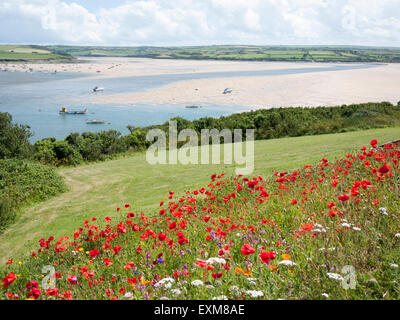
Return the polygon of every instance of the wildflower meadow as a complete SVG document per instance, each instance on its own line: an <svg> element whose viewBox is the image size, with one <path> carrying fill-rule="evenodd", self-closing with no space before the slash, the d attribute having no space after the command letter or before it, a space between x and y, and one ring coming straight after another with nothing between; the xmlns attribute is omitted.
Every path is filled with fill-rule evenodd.
<svg viewBox="0 0 400 320"><path fill-rule="evenodd" d="M146 299L225 300L278 299L400 299L400 272L398 266L400 255L400 207L399 202L400 174L399 169L400 145L392 143L379 147L376 139L370 145L336 160L321 159L318 163L306 164L299 170L290 172L275 172L272 176L261 177L228 176L223 173L212 174L209 184L177 195L172 189L159 203L159 209L151 215L145 215L132 203L122 204L117 210L119 218L98 219L90 215L74 233L59 238L49 237L39 239L36 251L27 253L25 260L17 261L11 257L0 270L0 299L22 300L27 299L82 299L139 300Z"/></svg>

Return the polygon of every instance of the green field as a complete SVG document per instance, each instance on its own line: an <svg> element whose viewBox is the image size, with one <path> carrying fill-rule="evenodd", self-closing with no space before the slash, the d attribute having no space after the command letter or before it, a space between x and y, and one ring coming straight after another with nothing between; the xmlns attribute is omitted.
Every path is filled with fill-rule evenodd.
<svg viewBox="0 0 400 320"><path fill-rule="evenodd" d="M47 46L23 45L0 45L0 61L6 62L47 61L71 60L73 56L96 57L137 57L163 59L221 60L266 61L286 61L331 62L379 62L383 63L400 62L400 48L392 48L337 46L251 46L237 45L178 47L124 47L90 46L76 46L54 45Z"/></svg>
<svg viewBox="0 0 400 320"><path fill-rule="evenodd" d="M94 47L84 46L48 46L52 51L58 53L63 54L67 53L73 56L83 56L102 57L106 56L125 57L138 57L172 59L189 59L204 60L208 59L221 60L276 61L294 61L337 62L400 62L400 48L380 48L372 47L308 46L230 46L226 45L224 46L173 47L102 47L98 46Z"/></svg>
<svg viewBox="0 0 400 320"><path fill-rule="evenodd" d="M51 61L70 60L74 59L70 56L65 54L57 54L53 52L49 49L45 47L40 46L20 45L0 45L0 61L5 62L13 62L46 61Z"/></svg>
<svg viewBox="0 0 400 320"><path fill-rule="evenodd" d="M205 186L209 183L209 178L211 174L224 172L227 176L234 173L234 165L176 165L152 166L147 163L144 154L139 154L134 156L116 160L84 165L73 168L60 168L59 173L65 178L69 191L57 197L42 203L20 210L18 220L5 231L0 237L0 265L11 257L18 259L37 246L37 242L41 237L71 235L84 220L95 216L100 219L106 216L112 217L117 215L115 208L129 202L136 212L143 212L150 215L154 213L160 200L166 200L169 190L173 190L177 194L183 194L187 190ZM333 159L343 155L348 151L357 150L362 146L367 146L374 137L383 143L400 138L400 127L391 128L325 135L278 139L255 142L255 170L252 176L263 175L270 176L273 170L289 170L316 163L322 158Z"/></svg>

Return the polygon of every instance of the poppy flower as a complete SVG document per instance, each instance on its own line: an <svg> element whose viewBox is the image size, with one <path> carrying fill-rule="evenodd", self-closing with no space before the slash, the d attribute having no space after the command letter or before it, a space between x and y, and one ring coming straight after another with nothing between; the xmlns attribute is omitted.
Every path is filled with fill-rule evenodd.
<svg viewBox="0 0 400 320"><path fill-rule="evenodd" d="M46 290L45 294L51 296L57 296L58 292L58 288L54 287L52 288L50 288Z"/></svg>
<svg viewBox="0 0 400 320"><path fill-rule="evenodd" d="M217 272L219 273L212 273L212 276L214 279L221 278L223 274L222 272Z"/></svg>
<svg viewBox="0 0 400 320"><path fill-rule="evenodd" d="M347 194L342 194L344 195L340 195L338 198L340 201L344 202L349 200L350 198L351 197Z"/></svg>
<svg viewBox="0 0 400 320"><path fill-rule="evenodd" d="M268 251L270 252L264 252L260 253L259 257L261 258L262 262L267 263L269 263L269 261L275 259L276 257L276 253L272 251Z"/></svg>
<svg viewBox="0 0 400 320"><path fill-rule="evenodd" d="M135 263L131 262L130 262L126 263L126 264L124 268L125 270L129 270L135 266Z"/></svg>
<svg viewBox="0 0 400 320"><path fill-rule="evenodd" d="M41 293L41 292L37 287L33 287L28 293L28 298L38 299Z"/></svg>
<svg viewBox="0 0 400 320"><path fill-rule="evenodd" d="M101 253L96 249L94 249L90 251L89 254L91 258L93 258L99 255Z"/></svg>
<svg viewBox="0 0 400 320"><path fill-rule="evenodd" d="M247 256L248 255L253 254L255 251L255 249L251 246L247 244L246 244L242 246L241 250L242 254Z"/></svg>
<svg viewBox="0 0 400 320"><path fill-rule="evenodd" d="M384 174L388 173L390 171L390 167L385 163L383 166L378 169L379 173Z"/></svg>
<svg viewBox="0 0 400 320"><path fill-rule="evenodd" d="M16 278L14 273L12 272L11 272L5 277L4 277L2 281L4 288L8 288L11 284Z"/></svg>
<svg viewBox="0 0 400 320"><path fill-rule="evenodd" d="M164 241L167 237L167 235L162 233L159 233L158 236L158 238L160 241Z"/></svg>
<svg viewBox="0 0 400 320"><path fill-rule="evenodd" d="M73 285L77 283L78 282L78 278L74 275L69 275L67 278L67 279L70 283L71 284Z"/></svg>
<svg viewBox="0 0 400 320"><path fill-rule="evenodd" d="M118 253L122 248L122 246L120 245L118 245L113 248L114 255L118 254Z"/></svg>

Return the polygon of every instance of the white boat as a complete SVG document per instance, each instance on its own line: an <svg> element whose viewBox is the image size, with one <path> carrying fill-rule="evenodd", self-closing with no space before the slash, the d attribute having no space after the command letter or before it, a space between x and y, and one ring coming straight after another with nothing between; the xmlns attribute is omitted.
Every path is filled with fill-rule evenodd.
<svg viewBox="0 0 400 320"><path fill-rule="evenodd" d="M89 124L104 124L105 120L86 120L86 123Z"/></svg>
<svg viewBox="0 0 400 320"><path fill-rule="evenodd" d="M104 88L96 86L96 87L93 88L93 92L99 92L104 90Z"/></svg>
<svg viewBox="0 0 400 320"><path fill-rule="evenodd" d="M232 91L232 89L228 88L226 88L223 92L223 94L231 93Z"/></svg>

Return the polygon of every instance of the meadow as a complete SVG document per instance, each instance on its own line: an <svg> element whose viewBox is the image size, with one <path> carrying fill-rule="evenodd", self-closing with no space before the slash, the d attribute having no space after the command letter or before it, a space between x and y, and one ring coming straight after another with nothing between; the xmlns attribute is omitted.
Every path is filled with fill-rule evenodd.
<svg viewBox="0 0 400 320"><path fill-rule="evenodd" d="M400 129L396 127L337 134L256 141L255 170L251 177L233 177L234 165L197 166L193 165L151 166L146 162L143 154L111 161L58 170L70 188L68 192L40 204L23 208L18 219L0 238L1 274L3 281L2 298L148 299L170 298L183 299L268 299L272 298L293 299L394 299L399 298L398 243L398 148L394 146L371 150L370 142L376 138L382 143L399 138ZM44 276L40 268L50 264L56 269L56 288L44 290L38 286ZM340 269L346 265L354 266L357 277L356 289L346 290L340 284L344 276Z"/></svg>

